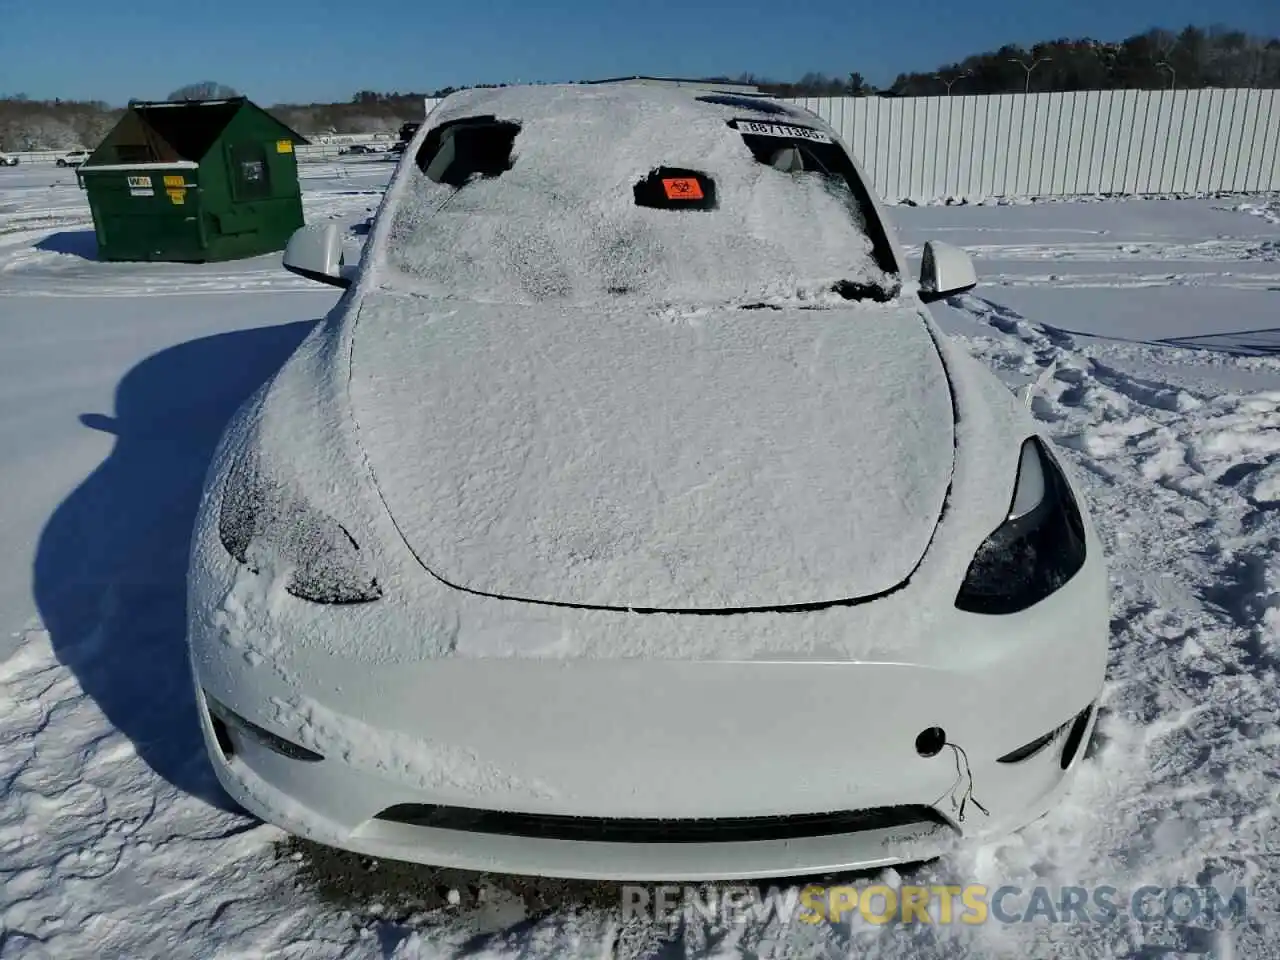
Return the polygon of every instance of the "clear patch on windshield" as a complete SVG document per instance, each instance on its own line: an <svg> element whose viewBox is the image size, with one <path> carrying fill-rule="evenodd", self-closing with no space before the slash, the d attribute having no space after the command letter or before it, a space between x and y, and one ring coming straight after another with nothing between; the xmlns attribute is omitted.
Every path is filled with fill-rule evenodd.
<svg viewBox="0 0 1280 960"><path fill-rule="evenodd" d="M704 174L694 170L666 167L660 167L651 171L645 178L634 185L633 194L637 206L666 210L714 210L717 205L715 181Z"/></svg>
<svg viewBox="0 0 1280 960"><path fill-rule="evenodd" d="M513 165L512 153L515 140L521 129L520 124L510 121L500 121L491 116L463 119L440 127L433 131L421 147L416 158L417 167L432 181L460 188L475 178L494 178L511 169Z"/></svg>

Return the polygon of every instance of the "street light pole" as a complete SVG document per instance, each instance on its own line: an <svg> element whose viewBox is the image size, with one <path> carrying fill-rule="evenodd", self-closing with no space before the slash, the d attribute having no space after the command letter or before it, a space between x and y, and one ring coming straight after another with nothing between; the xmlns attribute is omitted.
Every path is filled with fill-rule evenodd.
<svg viewBox="0 0 1280 960"><path fill-rule="evenodd" d="M1009 62L1018 63L1026 72L1026 80L1024 89L1024 93L1029 93L1030 78L1032 72L1040 63L1052 60L1052 57L1042 57L1036 59L1029 67L1022 59L1016 58L1009 58Z"/></svg>
<svg viewBox="0 0 1280 960"><path fill-rule="evenodd" d="M1170 90L1176 89L1176 72L1172 65L1165 61L1161 61L1156 64L1157 67L1162 67L1168 70L1170 75Z"/></svg>
<svg viewBox="0 0 1280 960"><path fill-rule="evenodd" d="M941 80L946 87L948 96L951 95L952 86L961 79L972 75L972 70L967 70L957 75L948 81L945 77L940 74L934 74L935 78Z"/></svg>

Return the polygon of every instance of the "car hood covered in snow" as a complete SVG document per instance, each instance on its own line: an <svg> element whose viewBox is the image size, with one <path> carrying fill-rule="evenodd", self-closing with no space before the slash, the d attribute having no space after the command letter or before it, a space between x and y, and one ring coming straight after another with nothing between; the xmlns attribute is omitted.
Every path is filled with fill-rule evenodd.
<svg viewBox="0 0 1280 960"><path fill-rule="evenodd" d="M924 319L909 306L853 306L837 309L596 310L451 302L377 293L361 305L352 358L351 399L361 441L382 497L407 543L430 573L456 587L501 597L592 606L670 610L741 609L828 602L874 595L902 584L923 556L940 516L952 472L954 422L946 373Z"/></svg>

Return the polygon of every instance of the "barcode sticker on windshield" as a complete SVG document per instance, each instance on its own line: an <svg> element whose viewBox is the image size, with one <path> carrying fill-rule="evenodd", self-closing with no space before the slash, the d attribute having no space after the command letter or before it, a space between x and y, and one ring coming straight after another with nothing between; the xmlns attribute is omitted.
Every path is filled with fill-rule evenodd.
<svg viewBox="0 0 1280 960"><path fill-rule="evenodd" d="M794 139L801 139L824 143L832 142L830 137L824 133L810 128L783 124L767 123L739 120L736 127L740 132L758 135Z"/></svg>

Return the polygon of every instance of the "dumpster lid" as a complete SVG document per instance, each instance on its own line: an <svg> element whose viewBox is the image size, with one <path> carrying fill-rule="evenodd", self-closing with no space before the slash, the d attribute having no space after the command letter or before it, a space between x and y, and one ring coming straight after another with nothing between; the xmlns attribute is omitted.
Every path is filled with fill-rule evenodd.
<svg viewBox="0 0 1280 960"><path fill-rule="evenodd" d="M183 161L195 167L219 140L233 119L244 110L250 110L267 118L274 129L272 136L302 145L308 141L278 119L244 97L211 100L153 101L131 101L125 114L85 163L84 167L95 169L132 169L141 164L177 166Z"/></svg>

